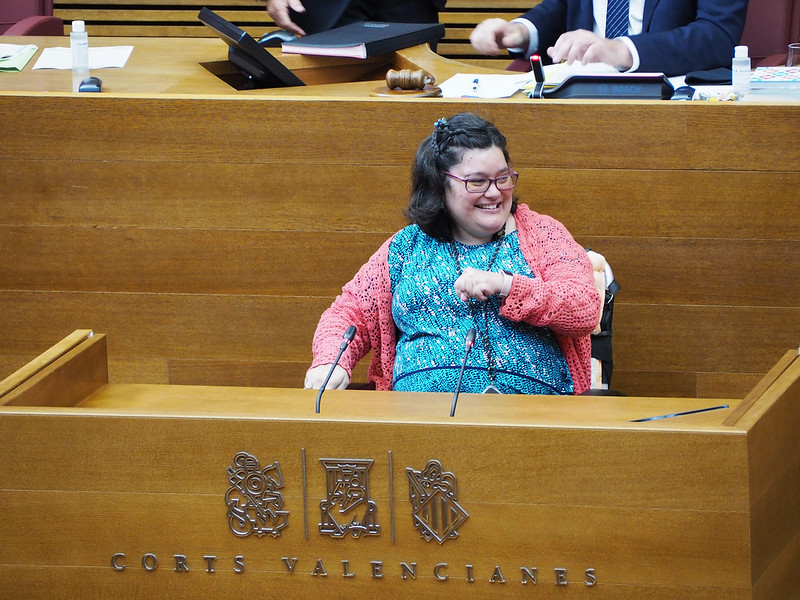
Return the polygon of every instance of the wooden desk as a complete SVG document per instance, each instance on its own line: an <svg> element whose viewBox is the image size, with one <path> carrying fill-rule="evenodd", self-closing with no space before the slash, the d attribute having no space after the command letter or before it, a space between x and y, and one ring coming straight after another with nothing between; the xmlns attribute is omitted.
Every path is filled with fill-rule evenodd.
<svg viewBox="0 0 800 600"><path fill-rule="evenodd" d="M200 9L208 3L201 0L184 0L170 5L145 3L140 0L115 0L101 4L94 0L54 0L54 14L67 24L76 19L86 20L89 36L107 36L188 37L214 37L213 33L198 21L197 16ZM439 19L446 27L445 37L438 43L438 53L457 60L465 59L472 64L502 68L510 61L507 55L496 57L476 56L469 42L469 35L476 25L485 19L492 18L513 19L537 4L540 0L480 0L479 5L473 0L448 0L445 11L440 12ZM261 0L225 0L214 4L216 12L257 38L265 32L276 28Z"/></svg>
<svg viewBox="0 0 800 600"><path fill-rule="evenodd" d="M371 98L377 80L288 89L235 92L198 63L224 59L227 47L219 40L112 39L92 42L111 45L131 41L136 47L126 69L98 71L108 90L100 95L70 93L68 73L30 72L0 75L0 224L0 367L11 373L52 341L77 328L93 327L110 333L110 375L112 382L181 383L299 387L310 358L310 341L318 317L343 285L388 235L403 226L412 154L438 118L468 109L494 120L508 138L514 166L520 173L519 199L563 222L581 244L605 254L623 288L618 296L614 323L615 387L635 396L743 397L780 353L800 341L800 215L796 208L800 178L799 105L664 102L401 99ZM462 67L419 48L392 55L389 64L425 66L441 81Z"/></svg>
<svg viewBox="0 0 800 600"><path fill-rule="evenodd" d="M91 38L92 47L117 46L134 46L134 50L124 68L95 70L93 74L103 79L103 95L108 96L124 95L167 96L177 94L200 94L205 96L268 97L367 97L382 83L387 68L422 68L434 73L440 82L467 68L469 72L502 73L498 70L466 65L437 56L425 45L364 61L329 57L316 57L282 53L279 48L268 50L310 87L299 87L244 91L237 91L213 74L236 72L235 67L226 61L228 46L218 38L148 38L115 37L111 38ZM33 43L41 48L21 73L2 74L0 91L31 92L71 92L71 71L32 69L45 47L69 47L69 37L21 37L5 36L4 43Z"/></svg>
<svg viewBox="0 0 800 600"><path fill-rule="evenodd" d="M233 589L289 598L566 598L718 600L793 600L799 598L800 522L800 360L794 350L783 357L744 404L730 400L731 407L637 424L632 419L707 408L717 404L693 398L569 398L462 395L455 418L449 418L449 395L328 390L316 415L314 390L106 383L106 336L79 330L0 383L0 595L30 598L230 598ZM360 501L343 513L325 508L345 497ZM326 531L330 516L340 528Z"/></svg>

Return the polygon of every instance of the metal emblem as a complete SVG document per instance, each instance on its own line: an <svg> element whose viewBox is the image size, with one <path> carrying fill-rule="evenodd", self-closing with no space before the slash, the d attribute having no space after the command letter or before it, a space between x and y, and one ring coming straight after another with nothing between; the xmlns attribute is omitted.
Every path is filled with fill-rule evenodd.
<svg viewBox="0 0 800 600"><path fill-rule="evenodd" d="M355 538L365 535L380 535L380 527L377 523L377 510L376 503L370 499L368 474L373 461L369 459L320 459L326 470L327 496L320 504L321 513L320 532L339 539L349 533Z"/></svg>
<svg viewBox="0 0 800 600"><path fill-rule="evenodd" d="M420 530L421 536L427 540L435 539L439 544L458 536L458 529L470 515L457 503L456 479L453 473L444 471L440 462L436 460L430 460L423 471L415 471L410 468L405 468L408 479L410 499L413 507L412 515L414 527Z"/></svg>
<svg viewBox="0 0 800 600"><path fill-rule="evenodd" d="M262 469L257 458L246 452L238 452L227 470L231 485L226 494L229 521L232 532L238 536L247 536L253 533L260 537L268 533L275 537L281 536L281 530L288 525L288 517L289 511L281 510L284 500L280 491L284 484L279 465L277 461Z"/></svg>

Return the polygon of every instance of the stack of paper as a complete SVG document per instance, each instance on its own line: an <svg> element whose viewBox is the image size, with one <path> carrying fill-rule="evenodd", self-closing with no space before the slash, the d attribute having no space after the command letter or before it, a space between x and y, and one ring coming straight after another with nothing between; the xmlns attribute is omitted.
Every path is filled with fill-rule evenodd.
<svg viewBox="0 0 800 600"><path fill-rule="evenodd" d="M21 71L37 51L38 47L32 44L26 45L4 44L0 44L0 71Z"/></svg>
<svg viewBox="0 0 800 600"><path fill-rule="evenodd" d="M564 62L544 66L545 86L549 87L558 85L572 75L591 75L600 74L617 75L621 73L616 67L603 63L589 63L584 65L578 61L571 64Z"/></svg>
<svg viewBox="0 0 800 600"><path fill-rule="evenodd" d="M448 98L466 97L488 99L510 97L524 87L533 76L529 73L517 73L510 74L457 74L440 84L443 97Z"/></svg>

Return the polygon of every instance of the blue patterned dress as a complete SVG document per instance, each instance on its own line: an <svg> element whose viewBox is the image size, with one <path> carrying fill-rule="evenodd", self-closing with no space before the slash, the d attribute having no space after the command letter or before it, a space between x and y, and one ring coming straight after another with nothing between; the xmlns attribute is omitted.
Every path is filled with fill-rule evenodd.
<svg viewBox="0 0 800 600"><path fill-rule="evenodd" d="M501 299L495 295L485 302L470 300L472 308L458 297L453 287L459 273L452 244L431 238L413 224L399 231L390 245L388 258L391 281L393 319L398 329L397 348L392 389L399 391L453 392L455 388L465 349L465 338L470 327L478 331L475 346L469 354L462 382L463 392L483 392L490 384L485 342L488 341L495 374L494 386L502 393L533 394L572 394L573 384L567 364L550 330L506 319L499 315ZM505 270L530 277L534 277L521 251L517 234L513 232L500 240L481 245L466 245L455 242L461 268L471 267L485 271L499 245L491 271Z"/></svg>

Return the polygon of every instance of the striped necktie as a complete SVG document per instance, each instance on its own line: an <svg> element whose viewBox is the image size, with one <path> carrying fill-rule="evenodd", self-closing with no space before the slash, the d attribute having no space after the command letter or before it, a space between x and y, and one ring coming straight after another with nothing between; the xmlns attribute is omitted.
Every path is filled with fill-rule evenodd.
<svg viewBox="0 0 800 600"><path fill-rule="evenodd" d="M628 30L629 12L629 0L607 0L606 26L605 37L611 39L627 35Z"/></svg>

